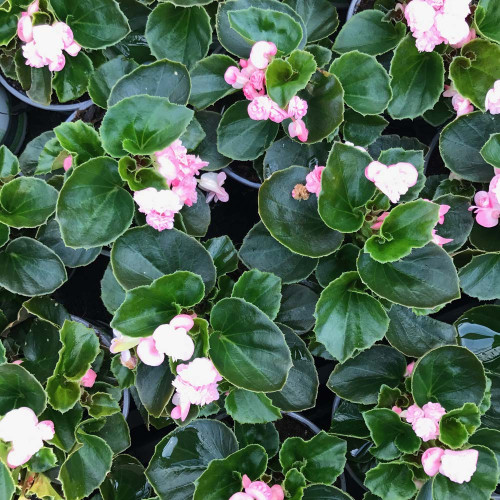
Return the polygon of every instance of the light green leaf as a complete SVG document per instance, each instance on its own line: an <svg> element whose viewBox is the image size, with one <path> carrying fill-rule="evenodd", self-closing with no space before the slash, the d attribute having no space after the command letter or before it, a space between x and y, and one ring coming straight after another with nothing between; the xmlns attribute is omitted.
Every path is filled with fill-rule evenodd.
<svg viewBox="0 0 500 500"><path fill-rule="evenodd" d="M244 389L233 389L225 399L225 408L231 418L237 422L245 424L251 424L271 422L281 418L281 413L278 407L273 406L272 402L265 394L248 391Z"/></svg>

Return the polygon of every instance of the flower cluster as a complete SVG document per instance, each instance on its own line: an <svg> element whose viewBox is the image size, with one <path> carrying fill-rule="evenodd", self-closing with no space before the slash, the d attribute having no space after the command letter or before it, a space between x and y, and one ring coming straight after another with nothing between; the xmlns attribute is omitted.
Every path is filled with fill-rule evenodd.
<svg viewBox="0 0 500 500"><path fill-rule="evenodd" d="M413 0L405 7L405 17L414 37L416 38L416 46L419 51L431 52L436 46L442 43L446 43L451 45L455 48L460 48L476 36L475 31L469 28L465 18L470 14L469 0Z"/></svg>
<svg viewBox="0 0 500 500"><path fill-rule="evenodd" d="M471 449L459 451L447 450L437 447L433 447L426 450L422 456L422 463L425 473L431 477L435 476L438 472L447 477L452 481L459 484L470 481L477 467L477 463L479 454L477 450Z"/></svg>
<svg viewBox="0 0 500 500"><path fill-rule="evenodd" d="M396 164L387 166L377 161L373 161L365 168L365 175L367 179L374 183L376 187L388 197L393 204L399 202L400 196L406 194L409 188L416 184L418 177L418 171L412 164L404 162L400 162Z"/></svg>
<svg viewBox="0 0 500 500"><path fill-rule="evenodd" d="M73 33L70 27L64 22L57 22L52 25L33 25L32 15L39 10L39 2L37 0L31 4L27 11L22 13L18 22L17 33L19 38L26 43L22 48L24 56L26 60L26 65L36 68L41 68L48 65L50 71L60 71L64 68L66 61L63 50L73 57L80 53L81 47L78 43L74 41Z"/></svg>
<svg viewBox="0 0 500 500"><path fill-rule="evenodd" d="M158 171L165 179L170 189L160 190L151 187L134 193L134 199L139 206L139 211L146 214L146 223L159 231L173 228L175 214L179 212L184 205L191 206L197 201L197 186L208 192L207 203L212 200L226 202L230 198L222 186L226 178L224 173L217 174L211 173L203 174L200 179L195 179L201 169L209 164L198 156L187 153L187 149L183 146L181 140L177 140L163 150L155 153Z"/></svg>
<svg viewBox="0 0 500 500"><path fill-rule="evenodd" d="M11 442L12 446L7 456L7 463L10 468L16 468L28 462L43 446L43 441L47 441L53 439L55 434L54 429L54 423L49 420L39 422L35 413L29 407L23 407L9 411L0 421L0 439L7 442Z"/></svg>
<svg viewBox="0 0 500 500"><path fill-rule="evenodd" d="M486 111L488 111L492 114L500 114L500 80L496 80L493 87L487 92L485 100L485 107Z"/></svg>
<svg viewBox="0 0 500 500"><path fill-rule="evenodd" d="M458 116L464 115L474 111L474 107L468 99L460 95L453 85L445 85L445 90L443 93L443 97L452 97L452 105Z"/></svg>
<svg viewBox="0 0 500 500"><path fill-rule="evenodd" d="M177 366L177 375L172 384L176 389L176 392L172 398L172 401L175 406L171 413L172 418L185 421L189 413L191 404L203 406L219 399L218 383L222 378L210 359L204 357L198 358L187 364L181 364Z"/></svg>
<svg viewBox="0 0 500 500"><path fill-rule="evenodd" d="M405 418L408 423L412 424L412 427L418 437L419 437L425 442L435 439L439 436L439 423L443 415L446 415L446 410L438 403L428 402L421 408L414 404L409 407L404 412L395 410L400 416Z"/></svg>
<svg viewBox="0 0 500 500"><path fill-rule="evenodd" d="M252 482L249 477L245 474L242 479L242 484L245 492L239 492L232 495L229 500L284 500L284 493L283 488L279 485L274 485L271 487L263 481L256 481Z"/></svg>
<svg viewBox="0 0 500 500"><path fill-rule="evenodd" d="M258 41L253 46L248 60L240 59L241 70L236 66L230 66L224 74L225 82L237 89L243 89L244 96L251 101L248 107L249 117L254 120L270 120L276 123L280 123L287 119L292 119L287 129L292 138L297 137L302 143L307 141L309 132L302 118L307 114L307 102L297 96L293 97L288 104L286 110L282 108L266 94L265 85L265 69L277 52L277 47L273 42Z"/></svg>
<svg viewBox="0 0 500 500"><path fill-rule="evenodd" d="M469 208L470 211L475 211L477 223L484 227L489 228L497 226L500 216L500 169L496 168L494 176L490 182L488 191L478 191L475 195L474 202L475 200L476 205Z"/></svg>

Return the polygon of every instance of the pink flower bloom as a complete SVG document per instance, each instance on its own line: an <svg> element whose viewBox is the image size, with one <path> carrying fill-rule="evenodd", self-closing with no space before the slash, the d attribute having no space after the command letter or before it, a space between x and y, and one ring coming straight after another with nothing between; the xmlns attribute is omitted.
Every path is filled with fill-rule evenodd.
<svg viewBox="0 0 500 500"><path fill-rule="evenodd" d="M460 18L466 18L470 13L470 7L469 5L471 0L444 0L443 3L442 12L445 14L452 15L456 16Z"/></svg>
<svg viewBox="0 0 500 500"><path fill-rule="evenodd" d="M428 402L422 408L424 412L424 416L433 420L438 424L442 416L446 414L446 410L438 403Z"/></svg>
<svg viewBox="0 0 500 500"><path fill-rule="evenodd" d="M157 327L153 334L157 351L171 357L174 362L180 359L187 362L193 355L195 347L193 340L187 333L194 325L193 319L189 315L181 314L173 318L169 324L164 324Z"/></svg>
<svg viewBox="0 0 500 500"><path fill-rule="evenodd" d="M449 205L445 204L441 204L439 208L439 218L438 223L442 225L444 222L444 216L447 214L451 207Z"/></svg>
<svg viewBox="0 0 500 500"><path fill-rule="evenodd" d="M283 488L279 485L275 485L271 487L262 481L256 481L252 482L248 476L244 475L242 479L243 488L245 489L245 492L239 492L232 495L229 500L284 500L284 493Z"/></svg>
<svg viewBox="0 0 500 500"><path fill-rule="evenodd" d="M290 101L288 105L288 116L297 120L301 119L307 114L308 106L307 101L302 99L295 95Z"/></svg>
<svg viewBox="0 0 500 500"><path fill-rule="evenodd" d="M439 436L439 425L431 418L422 417L417 419L413 422L412 427L416 435L421 438L425 442L435 439Z"/></svg>
<svg viewBox="0 0 500 500"><path fill-rule="evenodd" d="M433 240L432 238L433 243L434 243L442 247L444 245L453 241L453 239L441 237L441 236L437 234L437 230L435 229L432 230L432 234Z"/></svg>
<svg viewBox="0 0 500 500"><path fill-rule="evenodd" d="M265 91L264 89L260 90L255 89L255 87L251 84L253 83L247 83L243 88L243 92L246 98L251 101L257 98L257 97L265 95Z"/></svg>
<svg viewBox="0 0 500 500"><path fill-rule="evenodd" d="M24 42L31 42L33 39L33 26L31 16L26 12L22 12L21 16L18 22L17 29L17 34L20 40Z"/></svg>
<svg viewBox="0 0 500 500"><path fill-rule="evenodd" d="M23 361L21 360L15 360L17 361L13 361L12 364L19 365L21 365Z"/></svg>
<svg viewBox="0 0 500 500"><path fill-rule="evenodd" d="M413 0L405 7L405 17L412 32L418 31L423 32L430 30L434 23L436 12L433 7L423 0Z"/></svg>
<svg viewBox="0 0 500 500"><path fill-rule="evenodd" d="M500 80L496 80L493 87L487 92L485 101L485 105L486 111L488 111L492 114L500 114Z"/></svg>
<svg viewBox="0 0 500 500"><path fill-rule="evenodd" d="M498 173L497 173L490 182L489 188L489 192L494 194L496 199L496 202L500 204L500 174ZM499 169L494 169L497 170Z"/></svg>
<svg viewBox="0 0 500 500"><path fill-rule="evenodd" d="M459 484L470 481L477 467L478 451L473 449L459 451L445 450L441 458L441 464L439 472L450 479L452 481Z"/></svg>
<svg viewBox="0 0 500 500"><path fill-rule="evenodd" d="M415 31L413 34L416 40L416 45L417 49L421 52L429 52L433 51L436 46L446 41L445 39L441 37L435 26L432 26L429 30L425 31Z"/></svg>
<svg viewBox="0 0 500 500"><path fill-rule="evenodd" d="M9 411L0 421L0 439L7 442L11 442L12 446L7 457L7 463L9 467L13 469L20 466L29 461L31 457L43 447L43 441L51 440L55 435L53 422L48 420L39 422L35 413L29 408L25 407Z"/></svg>
<svg viewBox="0 0 500 500"><path fill-rule="evenodd" d="M460 95L452 85L445 85L445 90L443 93L443 97L452 97L452 103L453 107L457 113L457 117L474 111L474 107L472 105L469 100Z"/></svg>
<svg viewBox="0 0 500 500"><path fill-rule="evenodd" d="M459 44L460 42L468 37L470 29L464 17L455 14L437 13L435 20L435 25L439 35L445 39L450 44Z"/></svg>
<svg viewBox="0 0 500 500"><path fill-rule="evenodd" d="M262 70L256 70L251 74L250 78L250 82L257 91L263 90L264 89L265 81L265 72Z"/></svg>
<svg viewBox="0 0 500 500"><path fill-rule="evenodd" d="M171 413L172 419L181 419L183 422L188 416L191 404L203 406L219 399L218 386L217 382L221 381L222 378L210 359L204 358L197 358L188 364L181 364L177 366L177 372L178 374L172 384L177 389L172 399L175 406Z"/></svg>
<svg viewBox="0 0 500 500"><path fill-rule="evenodd" d="M146 214L146 223L159 231L166 229L172 229L174 224L174 216L182 209L182 204L178 195L171 190L162 190L158 191L154 188L148 188L134 193L134 199L139 206L139 211Z"/></svg>
<svg viewBox="0 0 500 500"><path fill-rule="evenodd" d="M415 364L415 362L412 362L408 364L405 371L404 376L407 377L411 376L413 372Z"/></svg>
<svg viewBox="0 0 500 500"><path fill-rule="evenodd" d="M397 203L402 195L406 193L408 189L416 184L418 177L418 171L412 164L401 162L394 165L387 166L377 161L373 161L365 168L365 175L370 181L374 182L376 187L386 195L387 195L392 203Z"/></svg>
<svg viewBox="0 0 500 500"><path fill-rule="evenodd" d="M73 33L71 29L66 23L62 22L57 22L52 25L53 30L58 33L65 49L73 44L74 40Z"/></svg>
<svg viewBox="0 0 500 500"><path fill-rule="evenodd" d="M185 205L190 206L197 202L197 190L196 192L197 183L196 178L193 176L189 177L185 177L180 181L176 179L172 182L172 191L179 197L180 203Z"/></svg>
<svg viewBox="0 0 500 500"><path fill-rule="evenodd" d="M35 0L28 8L28 9L27 13L31 16L37 12L39 11L39 0Z"/></svg>
<svg viewBox="0 0 500 500"><path fill-rule="evenodd" d="M474 200L477 205L469 207L469 211L475 211L476 217L476 222L484 227L490 228L496 226L500 217L500 204L497 199L496 194L492 192L478 191L475 196Z"/></svg>
<svg viewBox="0 0 500 500"><path fill-rule="evenodd" d="M324 166L316 166L313 171L306 175L306 188L308 192L316 194L318 197L321 190L321 179L322 173L325 168Z"/></svg>
<svg viewBox="0 0 500 500"><path fill-rule="evenodd" d="M256 68L261 70L265 69L268 65L271 59L275 56L277 52L277 48L275 44L271 42L259 41L253 45L250 55L249 60Z"/></svg>
<svg viewBox="0 0 500 500"><path fill-rule="evenodd" d="M139 342L141 338L136 338L130 337L123 335L117 329L113 329L114 338L112 339L110 347L110 352L114 354L124 352L136 346Z"/></svg>
<svg viewBox="0 0 500 500"><path fill-rule="evenodd" d="M470 41L476 38L476 33L475 29L471 28L468 34L465 38L454 44L452 44L452 47L458 49L462 47Z"/></svg>
<svg viewBox="0 0 500 500"><path fill-rule="evenodd" d="M120 363L125 367L132 370L137 366L137 358L131 354L130 350L125 350L120 353Z"/></svg>
<svg viewBox="0 0 500 500"><path fill-rule="evenodd" d="M376 218L376 222L372 225L371 224L371 229L376 230L380 229L381 226L386 217L389 215L389 212L383 212L381 215Z"/></svg>
<svg viewBox="0 0 500 500"><path fill-rule="evenodd" d="M407 422L412 423L421 418L424 417L424 411L419 407L415 404L414 404L407 408L407 414L406 418Z"/></svg>
<svg viewBox="0 0 500 500"><path fill-rule="evenodd" d="M289 117L288 112L279 107L279 106L276 102L272 101L271 102L271 108L270 112L269 117L270 120L276 123L280 123Z"/></svg>
<svg viewBox="0 0 500 500"><path fill-rule="evenodd" d="M433 447L426 450L422 456L421 460L424 471L428 476L432 477L436 475L439 471L441 464L441 458L444 453L444 450L438 447Z"/></svg>
<svg viewBox="0 0 500 500"><path fill-rule="evenodd" d="M250 118L254 120L265 120L269 119L272 107L273 102L268 96L264 95L265 96L259 96L252 100L248 106L248 113Z"/></svg>
<svg viewBox="0 0 500 500"><path fill-rule="evenodd" d="M303 120L299 119L299 120L292 121L289 125L288 130L289 134L292 138L296 137L302 142L306 142L308 138L308 134L309 132Z"/></svg>
<svg viewBox="0 0 500 500"><path fill-rule="evenodd" d="M80 381L80 383L83 387L90 388L94 385L97 375L95 371L91 369L88 369L87 371Z"/></svg>
<svg viewBox="0 0 500 500"><path fill-rule="evenodd" d="M70 46L65 47L65 51L70 55L74 57L75 56L79 53L82 48L77 42L74 42L69 45Z"/></svg>
<svg viewBox="0 0 500 500"><path fill-rule="evenodd" d="M399 415L401 415L402 411L402 409L397 406L393 406L392 408L392 412L393 411Z"/></svg>
<svg viewBox="0 0 500 500"><path fill-rule="evenodd" d="M225 181L227 176L224 172L217 173L213 172L209 172L202 175L198 181L199 185L201 189L208 192L206 199L207 204L208 203L213 200L217 203L217 201L226 202L229 200L229 196L223 187L222 187Z"/></svg>
<svg viewBox="0 0 500 500"><path fill-rule="evenodd" d="M432 6L435 10L439 10L443 7L444 1L445 0L426 0L427 3Z"/></svg>
<svg viewBox="0 0 500 500"><path fill-rule="evenodd" d="M66 157L63 162L63 168L66 172L67 171L71 168L73 160L72 156L70 155Z"/></svg>
<svg viewBox="0 0 500 500"><path fill-rule="evenodd" d="M238 89L243 88L244 84L248 81L246 78L242 77L240 70L235 66L231 66L227 68L227 69L224 75L224 80L225 78L226 83Z"/></svg>
<svg viewBox="0 0 500 500"><path fill-rule="evenodd" d="M160 366L163 362L165 358L164 353L158 351L154 337L147 337L145 338L141 338L138 344L137 349L137 354L140 360L145 364L149 366Z"/></svg>

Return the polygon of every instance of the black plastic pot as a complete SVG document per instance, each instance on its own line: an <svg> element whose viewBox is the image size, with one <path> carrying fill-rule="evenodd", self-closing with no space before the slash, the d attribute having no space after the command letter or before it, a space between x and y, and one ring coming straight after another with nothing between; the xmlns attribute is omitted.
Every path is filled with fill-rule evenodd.
<svg viewBox="0 0 500 500"><path fill-rule="evenodd" d="M0 86L0 145L6 145L14 154L18 153L25 139L27 127L27 116L24 110L24 105L16 101L16 99L2 88Z"/></svg>

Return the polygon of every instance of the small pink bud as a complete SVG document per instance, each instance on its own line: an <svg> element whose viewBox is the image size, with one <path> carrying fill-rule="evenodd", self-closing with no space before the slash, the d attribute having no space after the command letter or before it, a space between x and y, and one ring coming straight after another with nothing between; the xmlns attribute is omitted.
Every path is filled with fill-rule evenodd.
<svg viewBox="0 0 500 500"><path fill-rule="evenodd" d="M84 387L89 388L93 387L94 384L97 376L96 372L90 368L85 374L80 381L80 384Z"/></svg>

